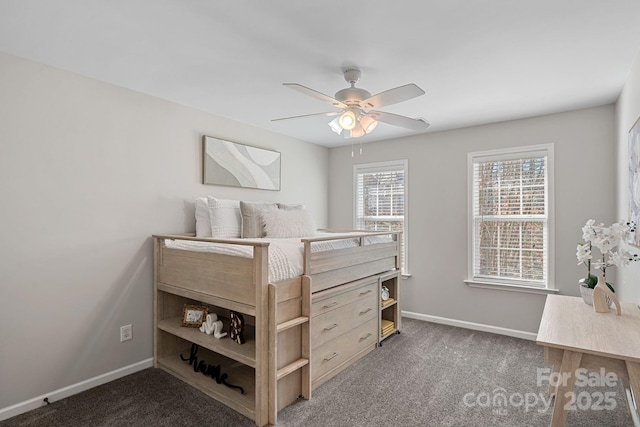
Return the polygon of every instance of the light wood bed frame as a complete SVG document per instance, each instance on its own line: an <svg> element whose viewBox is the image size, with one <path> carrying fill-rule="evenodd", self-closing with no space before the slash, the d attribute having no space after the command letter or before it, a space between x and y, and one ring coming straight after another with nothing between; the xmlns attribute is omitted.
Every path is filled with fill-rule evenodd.
<svg viewBox="0 0 640 427"><path fill-rule="evenodd" d="M276 423L278 411L301 396L311 399L309 323L310 296L315 292L399 268L400 264L399 232L360 232L356 234L317 237L301 239L304 246L304 275L272 284L268 283L268 257L269 243L265 242L197 238L192 234L154 235L154 293L155 297L154 346L154 366L162 368L186 381L255 421L258 426ZM161 332L168 329L161 320L176 315L177 305L185 299L209 304L225 310L234 310L250 316L245 319L255 330L251 343L240 346L228 339L222 340L233 345L221 345L213 351L230 357L255 369L254 402L237 402L233 395L217 394L201 382L213 380L200 375L197 380L178 371L162 361L164 352L178 345L176 339L168 338ZM253 251L253 258L169 248L163 242L172 239L211 242L250 246ZM310 251L314 242L356 238L360 244L355 247L316 252ZM365 237L391 235L393 240L383 243L365 243ZM172 303L166 302L173 297Z"/></svg>

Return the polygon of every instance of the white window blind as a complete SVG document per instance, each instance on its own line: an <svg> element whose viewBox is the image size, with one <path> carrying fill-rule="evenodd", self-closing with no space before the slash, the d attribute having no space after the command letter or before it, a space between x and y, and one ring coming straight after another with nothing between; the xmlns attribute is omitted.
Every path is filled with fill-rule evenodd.
<svg viewBox="0 0 640 427"><path fill-rule="evenodd" d="M540 287L549 287L549 154L548 149L537 147L525 148L502 152L470 153L470 172L472 176L472 240L473 244L471 273L473 281L480 281Z"/></svg>
<svg viewBox="0 0 640 427"><path fill-rule="evenodd" d="M407 217L406 213L407 199L407 160L400 161L358 165L354 165L354 192L355 196L354 217L354 227L361 230L380 231L399 231L403 232L401 239L401 261L403 274L408 274L407 261Z"/></svg>

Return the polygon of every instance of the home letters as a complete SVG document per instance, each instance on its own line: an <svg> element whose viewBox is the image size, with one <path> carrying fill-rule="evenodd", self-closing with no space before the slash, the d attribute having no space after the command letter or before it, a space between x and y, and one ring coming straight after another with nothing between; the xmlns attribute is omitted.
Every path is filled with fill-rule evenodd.
<svg viewBox="0 0 640 427"><path fill-rule="evenodd" d="M194 372L201 372L203 375L208 376L215 380L219 384L224 384L225 386L239 390L241 394L244 394L244 389L240 386L233 385L226 382L227 374L221 372L221 365L216 365L208 364L203 360L198 360L197 354L199 347L195 342L191 347L189 357L187 358L180 354L181 360L190 362L188 363L193 366Z"/></svg>

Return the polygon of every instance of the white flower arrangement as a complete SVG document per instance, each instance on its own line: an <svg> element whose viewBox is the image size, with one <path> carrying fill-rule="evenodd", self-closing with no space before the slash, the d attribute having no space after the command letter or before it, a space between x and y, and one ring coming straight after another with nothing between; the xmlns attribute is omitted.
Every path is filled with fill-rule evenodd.
<svg viewBox="0 0 640 427"><path fill-rule="evenodd" d="M605 227L602 223L596 224L594 220L590 219L582 229L584 242L578 245L576 254L578 261L578 265L585 264L588 270L588 274L587 278L583 279L584 284L592 289L597 283L597 277L591 274L591 267L601 270L603 279L609 288L614 291L612 286L606 282L606 268L613 266L622 267L628 265L630 262L639 260L638 255L632 253L620 244L629 241L630 233L635 231L635 223L622 221L613 224L609 227ZM593 252L593 246L600 251L601 257L594 259Z"/></svg>

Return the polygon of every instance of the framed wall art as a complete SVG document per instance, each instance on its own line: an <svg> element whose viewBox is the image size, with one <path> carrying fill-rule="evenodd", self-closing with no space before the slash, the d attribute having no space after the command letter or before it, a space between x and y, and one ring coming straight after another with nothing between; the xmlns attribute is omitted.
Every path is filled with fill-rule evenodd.
<svg viewBox="0 0 640 427"><path fill-rule="evenodd" d="M640 224L640 116L629 131L629 169L628 173L629 177L629 219L635 222L638 227ZM640 245L640 227L632 235L632 243L636 245Z"/></svg>
<svg viewBox="0 0 640 427"><path fill-rule="evenodd" d="M280 190L281 156L279 152L237 143L203 135L203 184L230 186L271 190Z"/></svg>

